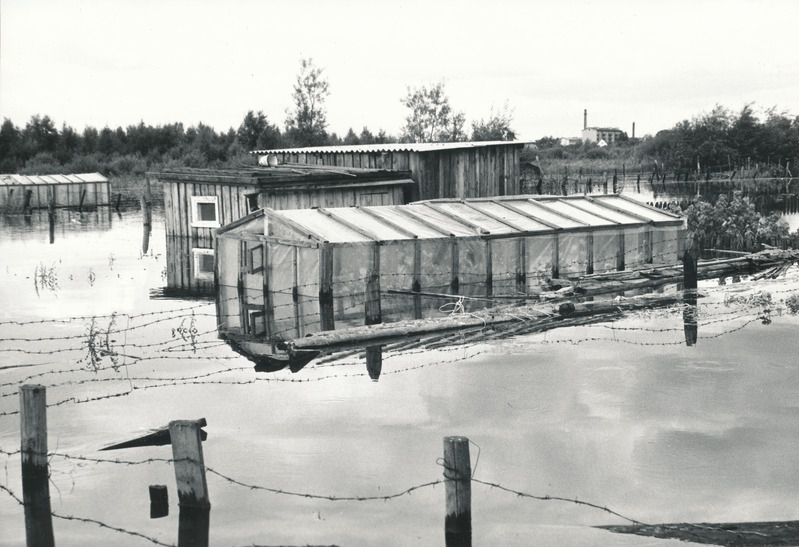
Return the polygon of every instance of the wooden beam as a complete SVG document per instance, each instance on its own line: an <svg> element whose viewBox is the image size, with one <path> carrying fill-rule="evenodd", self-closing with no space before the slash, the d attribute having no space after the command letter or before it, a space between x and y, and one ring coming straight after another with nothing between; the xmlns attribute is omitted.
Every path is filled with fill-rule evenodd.
<svg viewBox="0 0 799 547"><path fill-rule="evenodd" d="M424 202L421 204L443 215L457 223L462 224L471 229L476 231L478 235L490 235L490 231L486 230L478 225L451 213L430 202Z"/></svg>

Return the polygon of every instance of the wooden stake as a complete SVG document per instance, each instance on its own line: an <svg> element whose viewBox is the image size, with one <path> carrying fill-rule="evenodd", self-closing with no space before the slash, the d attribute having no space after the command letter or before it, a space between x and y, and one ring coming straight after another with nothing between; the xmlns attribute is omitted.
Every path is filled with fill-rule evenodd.
<svg viewBox="0 0 799 547"><path fill-rule="evenodd" d="M184 506L203 508L210 508L200 434L200 424L195 420L171 421L169 425L178 495L179 505Z"/></svg>
<svg viewBox="0 0 799 547"><path fill-rule="evenodd" d="M320 319L320 330L334 330L335 326L334 317L334 300L332 283L333 279L333 252L328 243L326 242L320 246L320 261L319 265L320 281L319 297Z"/></svg>
<svg viewBox="0 0 799 547"><path fill-rule="evenodd" d="M50 547L54 545L49 489L49 477L47 453L46 391L43 385L23 385L20 390L21 442L21 455L24 508L27 545Z"/></svg>
<svg viewBox="0 0 799 547"><path fill-rule="evenodd" d="M372 267L367 280L365 290L365 301L364 305L365 311L365 325L372 325L382 323L381 308L380 283L380 245L374 244L373 248Z"/></svg>
<svg viewBox="0 0 799 547"><path fill-rule="evenodd" d="M444 437L443 442L444 476L446 480L445 493L446 508L445 527L445 540L447 547L470 547L472 543L471 516L471 470L468 438L459 436Z"/></svg>

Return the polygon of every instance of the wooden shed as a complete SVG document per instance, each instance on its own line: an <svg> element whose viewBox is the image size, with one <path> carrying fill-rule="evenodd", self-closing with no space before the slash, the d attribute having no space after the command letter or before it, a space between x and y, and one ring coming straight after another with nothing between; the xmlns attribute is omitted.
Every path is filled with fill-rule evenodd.
<svg viewBox="0 0 799 547"><path fill-rule="evenodd" d="M523 193L520 185L520 155L525 142L491 141L477 142L423 143L399 143L312 147L288 149L256 150L251 153L260 156L275 155L279 163L287 163L380 169L409 170L415 183L414 192L409 201L443 198L469 198L512 195Z"/></svg>
<svg viewBox="0 0 799 547"><path fill-rule="evenodd" d="M26 175L10 174L0 175L0 211L10 213L18 213L52 206L58 208L66 207L83 208L91 208L110 205L111 193L109 180L99 173L83 173L85 174Z"/></svg>
<svg viewBox="0 0 799 547"><path fill-rule="evenodd" d="M539 294L548 280L629 268L649 263L676 263L686 243L683 219L619 195L603 195L592 197L519 196L468 200L435 200L395 206L278 211L269 209L258 211L218 231L216 245L217 306L220 335L239 344L279 344L322 331L380 323L436 317L452 311L453 294L465 297L456 303L466 312L492 306L497 298Z"/></svg>
<svg viewBox="0 0 799 547"><path fill-rule="evenodd" d="M164 194L165 226L167 242L167 289L173 291L185 291L189 294L213 294L214 230L240 219L251 212L266 207L274 209L292 209L316 207L345 207L359 205L388 205L405 203L405 194L412 183L409 172L368 169L284 165L272 168L214 169L198 169L180 168L148 173L148 177L162 182Z"/></svg>

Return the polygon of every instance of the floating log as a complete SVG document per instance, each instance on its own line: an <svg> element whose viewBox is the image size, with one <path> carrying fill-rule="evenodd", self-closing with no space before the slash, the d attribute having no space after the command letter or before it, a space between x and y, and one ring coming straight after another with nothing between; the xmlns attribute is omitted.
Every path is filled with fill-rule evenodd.
<svg viewBox="0 0 799 547"><path fill-rule="evenodd" d="M101 451L150 446L159 446L171 444L171 438L168 425L161 428L153 430L146 434L133 439L102 448ZM204 427L208 424L205 418L200 418L197 422L200 428ZM204 430L200 429L200 437L203 442L207 439L207 434Z"/></svg>

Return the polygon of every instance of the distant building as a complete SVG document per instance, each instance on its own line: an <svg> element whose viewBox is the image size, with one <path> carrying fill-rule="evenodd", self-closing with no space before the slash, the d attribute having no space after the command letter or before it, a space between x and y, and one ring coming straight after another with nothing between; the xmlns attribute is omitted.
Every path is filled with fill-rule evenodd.
<svg viewBox="0 0 799 547"><path fill-rule="evenodd" d="M623 131L617 128L589 127L582 130L582 140L587 142L598 143L603 140L607 144L612 144L621 138Z"/></svg>
<svg viewBox="0 0 799 547"><path fill-rule="evenodd" d="M565 137L560 139L560 145L563 146L568 146L577 145L581 144L582 140L581 138L577 137L573 137L567 138Z"/></svg>
<svg viewBox="0 0 799 547"><path fill-rule="evenodd" d="M587 142L595 143L599 144L603 140L605 145L612 144L621 138L625 133L620 129L613 127L587 127L587 108L584 112L584 126L582 132L582 141Z"/></svg>

